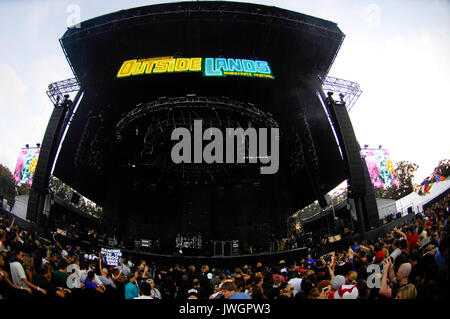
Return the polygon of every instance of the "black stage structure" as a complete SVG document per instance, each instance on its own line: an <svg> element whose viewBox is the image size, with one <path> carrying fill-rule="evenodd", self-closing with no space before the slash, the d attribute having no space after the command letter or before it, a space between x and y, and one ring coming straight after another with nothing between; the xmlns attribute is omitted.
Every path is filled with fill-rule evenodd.
<svg viewBox="0 0 450 319"><path fill-rule="evenodd" d="M222 241L237 240L243 249L264 247L272 233L281 238L287 231L287 217L317 199L323 208L327 205L324 195L347 178L360 232L374 227L378 217L375 201L345 103L337 102L322 91L322 85L345 37L335 23L310 16L274 7L234 2L203 2L199 1L154 5L120 11L82 22L79 28L69 28L59 41L76 78L76 83L67 83L59 92L72 89L78 92L73 101L59 93L41 148L41 153L30 195L27 218L44 228L47 220L42 212L52 166L54 175L79 192L103 207L103 217L100 231L130 244L142 238L158 240L166 253L174 249L176 234L201 233L204 240ZM195 119L203 121L204 128L250 127L279 127L280 156L278 173L270 175L260 175L260 164L174 164L170 156L172 131L179 127L191 129ZM230 60L265 61L270 67L270 73L256 74L252 61L246 73L230 73L226 76L208 76L205 70L208 58ZM140 68L137 62L157 68L151 61L163 60L200 58L202 72L198 72L200 65L192 60L166 66L166 73ZM128 60L136 60L130 69L122 68ZM195 72L186 72L185 63L191 63Z"/></svg>

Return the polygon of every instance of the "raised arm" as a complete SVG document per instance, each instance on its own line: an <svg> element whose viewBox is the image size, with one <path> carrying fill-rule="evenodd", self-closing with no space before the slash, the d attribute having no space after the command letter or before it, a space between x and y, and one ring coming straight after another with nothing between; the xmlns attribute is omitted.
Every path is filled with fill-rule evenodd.
<svg viewBox="0 0 450 319"><path fill-rule="evenodd" d="M99 265L99 270L101 276L102 274L102 261L101 252L98 253Z"/></svg>
<svg viewBox="0 0 450 319"><path fill-rule="evenodd" d="M407 239L406 233L405 235L402 231L401 231L395 227L394 227L393 231L401 236L406 239Z"/></svg>
<svg viewBox="0 0 450 319"><path fill-rule="evenodd" d="M9 230L11 230L13 226L15 221L15 217L13 217L12 221L9 227Z"/></svg>
<svg viewBox="0 0 450 319"><path fill-rule="evenodd" d="M383 267L383 272L379 294L389 298L393 297L392 296L392 289L388 286L387 281L387 279L388 273L392 265L390 259Z"/></svg>

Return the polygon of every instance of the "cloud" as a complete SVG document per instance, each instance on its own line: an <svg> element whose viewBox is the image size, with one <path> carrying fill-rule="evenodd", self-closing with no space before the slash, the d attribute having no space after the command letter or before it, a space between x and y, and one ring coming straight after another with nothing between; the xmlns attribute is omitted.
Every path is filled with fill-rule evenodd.
<svg viewBox="0 0 450 319"><path fill-rule="evenodd" d="M376 29L381 27L381 10L380 6L374 3L370 3L370 4L365 5L361 11L361 17L367 27Z"/></svg>
<svg viewBox="0 0 450 319"><path fill-rule="evenodd" d="M44 29L48 29L48 27L52 20L56 19L62 14L66 14L65 6L64 2L60 1L52 0L54 1L34 1L27 4L24 9L23 9L26 15L25 22L25 33L29 39L33 42L38 41L43 34L45 34Z"/></svg>
<svg viewBox="0 0 450 319"><path fill-rule="evenodd" d="M14 170L19 150L23 145L18 133L26 131L26 127L24 119L26 119L29 111L29 105L27 95L29 90L21 77L17 74L16 70L7 64L0 64L0 110L2 115L0 118L0 125L1 129L0 136L0 145L3 150L0 153L0 163L4 164L13 171Z"/></svg>
<svg viewBox="0 0 450 319"><path fill-rule="evenodd" d="M450 114L444 95L450 85L447 75L450 68L450 63L447 57L450 55L450 43L448 35L444 36L423 29L418 32L400 36L394 34L386 37L382 44L362 46L360 43L354 47L360 50L355 54L365 58L359 66L364 70L356 80L360 83L363 92L354 109L350 113L357 137L361 144L367 144L374 146L381 144L385 147L389 148L394 161L409 160L417 163L420 167L416 175L422 178L431 173L439 160L450 157L450 146L447 138L448 130L441 120L449 118ZM357 67L347 62L348 67L353 69Z"/></svg>

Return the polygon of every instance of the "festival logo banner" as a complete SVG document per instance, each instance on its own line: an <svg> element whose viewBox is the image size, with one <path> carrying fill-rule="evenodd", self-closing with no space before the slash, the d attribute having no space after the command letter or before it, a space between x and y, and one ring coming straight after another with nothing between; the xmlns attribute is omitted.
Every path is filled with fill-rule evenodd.
<svg viewBox="0 0 450 319"><path fill-rule="evenodd" d="M133 59L124 61L121 66L116 76L118 78L123 78L140 75L188 72L202 72L204 77L214 77L237 76L274 79L271 69L267 61L235 58L203 58L199 57L189 58L169 56L167 57L157 57L142 59Z"/></svg>

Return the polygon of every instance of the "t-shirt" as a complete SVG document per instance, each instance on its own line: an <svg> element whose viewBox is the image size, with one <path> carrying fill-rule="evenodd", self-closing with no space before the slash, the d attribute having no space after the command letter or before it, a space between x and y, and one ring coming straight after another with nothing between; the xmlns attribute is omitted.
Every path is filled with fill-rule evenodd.
<svg viewBox="0 0 450 319"><path fill-rule="evenodd" d="M92 282L91 281L86 279L84 283L84 284L86 288L95 289L97 288L96 284Z"/></svg>
<svg viewBox="0 0 450 319"><path fill-rule="evenodd" d="M22 279L27 279L25 272L21 263L17 261L10 263L10 268L11 278L14 285L23 287L27 287L27 286Z"/></svg>
<svg viewBox="0 0 450 319"><path fill-rule="evenodd" d="M417 244L417 239L418 241L419 235L415 233L411 235L407 238L409 247L411 250L416 248Z"/></svg>
<svg viewBox="0 0 450 319"><path fill-rule="evenodd" d="M67 285L67 279L69 275L59 270L56 271L52 273L52 280L55 286L57 287L68 288Z"/></svg>
<svg viewBox="0 0 450 319"><path fill-rule="evenodd" d="M293 278L289 280L288 284L291 284L294 288L294 295L300 292L301 290L301 286L302 278Z"/></svg>
<svg viewBox="0 0 450 319"><path fill-rule="evenodd" d="M104 286L110 286L115 289L116 289L116 286L113 281L108 278L102 277L104 276L100 276L98 277Z"/></svg>
<svg viewBox="0 0 450 319"><path fill-rule="evenodd" d="M445 264L445 259L441 254L439 250L439 248L436 248L435 258L435 262L438 267L438 269L442 268Z"/></svg>
<svg viewBox="0 0 450 319"><path fill-rule="evenodd" d="M315 262L317 261L313 258L306 260L306 263L311 264L317 263Z"/></svg>
<svg viewBox="0 0 450 319"><path fill-rule="evenodd" d="M236 294L235 292L232 296L231 295L229 299L251 299L253 298L249 295L244 293L238 292Z"/></svg>
<svg viewBox="0 0 450 319"><path fill-rule="evenodd" d="M397 258L402 252L400 248L396 248L390 255L391 259L392 258L395 264L396 257Z"/></svg>
<svg viewBox="0 0 450 319"><path fill-rule="evenodd" d="M125 289L125 299L134 299L134 298L139 296L139 291L135 284L134 284L130 282L126 284Z"/></svg>
<svg viewBox="0 0 450 319"><path fill-rule="evenodd" d="M47 294L48 297L52 297L52 298L57 296L56 293L57 290L55 286L50 282L40 275L36 275L33 280L33 283L37 286L46 290Z"/></svg>

